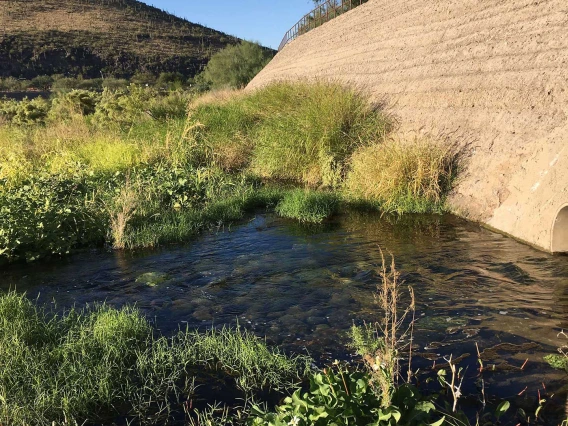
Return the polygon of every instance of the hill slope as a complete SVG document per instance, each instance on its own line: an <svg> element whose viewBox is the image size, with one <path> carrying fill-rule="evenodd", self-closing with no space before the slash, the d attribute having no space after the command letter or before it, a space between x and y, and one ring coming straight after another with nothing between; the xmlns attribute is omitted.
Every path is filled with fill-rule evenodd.
<svg viewBox="0 0 568 426"><path fill-rule="evenodd" d="M471 157L450 202L454 211L548 250L557 250L560 243L568 250L568 86L568 9L566 0L372 0L299 37L284 48L250 84L249 90L275 81L308 78L331 79L366 89L399 120L402 132L429 133L468 146Z"/></svg>
<svg viewBox="0 0 568 426"><path fill-rule="evenodd" d="M195 75L207 61L210 56L227 45L237 43L238 39L217 31L187 21L135 0L0 0L0 78L9 76L31 78L38 75L67 74L77 75L81 74L86 78L101 77L101 70L105 75L129 76L138 71L147 71L157 73L164 71L178 71L188 77Z"/></svg>

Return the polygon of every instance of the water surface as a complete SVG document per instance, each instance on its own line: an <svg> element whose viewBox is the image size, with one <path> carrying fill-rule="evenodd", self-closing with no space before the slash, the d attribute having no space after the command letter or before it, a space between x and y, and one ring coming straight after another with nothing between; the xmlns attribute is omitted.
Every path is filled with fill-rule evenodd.
<svg viewBox="0 0 568 426"><path fill-rule="evenodd" d="M561 388L565 375L553 370L543 362L542 356L553 352L563 341L558 332L568 325L568 257L546 254L453 216L407 216L395 219L369 213L352 212L343 214L324 226L308 227L267 214L260 214L248 222L204 236L186 245L139 253L87 252L59 262L13 268L0 272L3 289L14 288L58 309L104 301L115 306L134 303L151 318L164 333L172 333L180 327L201 328L239 323L289 351L311 354L321 364L337 358L349 358L347 331L352 324L380 318L372 295L378 281L377 268L380 263L380 248L393 254L403 279L415 289L417 302L414 365L426 371L444 362L443 356L469 354L460 364L468 367L468 390L474 394L478 385L476 343L481 351L506 342L521 346L499 346L488 364L496 364L495 372L485 373L487 391L506 398L527 389L520 397L535 398L543 383L549 390ZM147 285L148 272L164 281L155 286Z"/></svg>

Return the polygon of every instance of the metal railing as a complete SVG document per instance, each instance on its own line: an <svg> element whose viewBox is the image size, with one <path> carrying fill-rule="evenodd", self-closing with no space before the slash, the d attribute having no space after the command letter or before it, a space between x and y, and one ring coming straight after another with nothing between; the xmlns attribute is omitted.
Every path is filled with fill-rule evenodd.
<svg viewBox="0 0 568 426"><path fill-rule="evenodd" d="M278 51L282 50L285 46L299 36L308 32L311 30L316 28L342 14L358 6L367 2L369 0L327 0L300 19L285 35L279 46Z"/></svg>

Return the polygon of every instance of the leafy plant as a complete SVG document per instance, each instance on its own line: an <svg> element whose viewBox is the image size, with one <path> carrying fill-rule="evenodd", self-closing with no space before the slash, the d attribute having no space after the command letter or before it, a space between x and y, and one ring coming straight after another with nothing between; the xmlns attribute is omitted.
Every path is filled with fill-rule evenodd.
<svg viewBox="0 0 568 426"><path fill-rule="evenodd" d="M435 415L435 406L430 402L424 399L413 386L405 385L397 389L393 395L393 404L385 408L375 393L371 384L372 378L367 372L351 371L345 367L336 363L335 367L311 374L309 391L304 393L299 389L284 400L284 404L277 407L275 413L268 413L256 405L248 424L253 425L285 426L290 425L302 426L345 425L421 425L430 420Z"/></svg>

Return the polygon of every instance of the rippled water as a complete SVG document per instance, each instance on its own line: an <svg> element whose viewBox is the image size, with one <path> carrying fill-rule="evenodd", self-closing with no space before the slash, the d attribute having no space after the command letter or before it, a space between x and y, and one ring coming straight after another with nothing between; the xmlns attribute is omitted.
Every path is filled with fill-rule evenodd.
<svg viewBox="0 0 568 426"><path fill-rule="evenodd" d="M239 323L290 351L309 353L322 363L331 359L348 357L346 332L353 322L372 321L378 314L372 294L377 281L376 269L380 261L379 247L392 252L404 280L415 289L417 301L415 365L425 369L444 362L442 356L470 354L461 364L470 368L470 390L474 392L477 361L475 342L483 350L501 343L528 344L521 348L501 346L491 363L497 365L497 370L486 377L488 387L501 396L513 395L528 387L524 394L535 396L541 384L559 389L566 377L547 366L541 358L563 343L557 332L568 325L568 257L549 255L453 216L407 216L398 219L382 218L378 215L354 212L345 214L323 227L303 227L292 221L261 214L249 222L205 236L187 245L138 254L94 252L77 255L66 261L10 269L0 273L3 288L16 288L44 303L55 303L58 309L103 300L113 305L135 304L152 317L163 332L169 333L180 327L208 327ZM164 281L155 286L148 285L147 281ZM517 370L527 360L524 371Z"/></svg>

